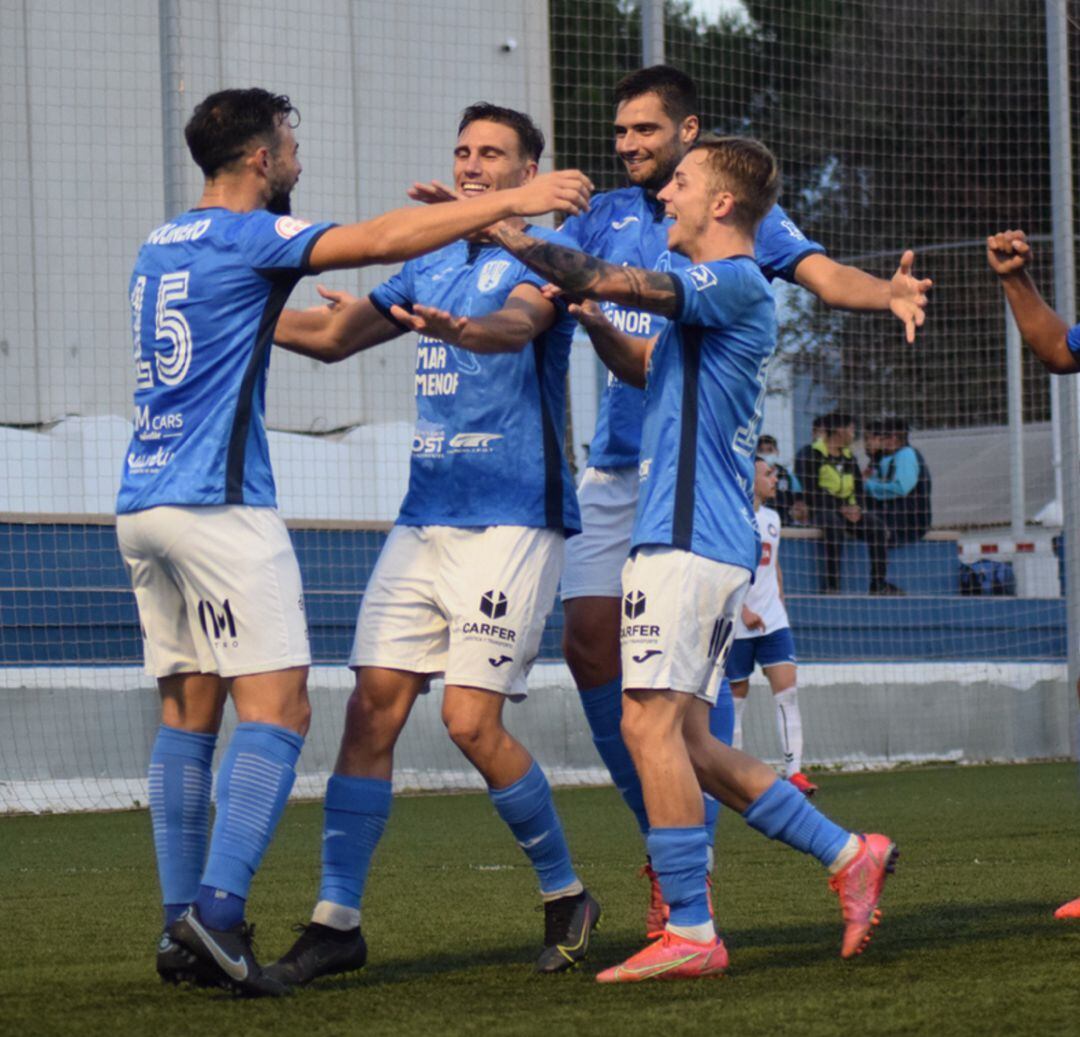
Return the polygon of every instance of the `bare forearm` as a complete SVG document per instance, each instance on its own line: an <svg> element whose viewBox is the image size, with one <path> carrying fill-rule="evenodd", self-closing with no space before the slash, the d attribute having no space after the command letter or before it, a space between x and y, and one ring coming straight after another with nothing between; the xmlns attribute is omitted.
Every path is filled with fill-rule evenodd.
<svg viewBox="0 0 1080 1037"><path fill-rule="evenodd" d="M534 325L526 315L510 310L504 310L484 317L470 319L464 329L458 345L473 352L487 354L518 352L535 337Z"/></svg>
<svg viewBox="0 0 1080 1037"><path fill-rule="evenodd" d="M1043 299L1026 271L1021 271L1001 278L1002 286L1023 338L1046 369L1055 374L1073 373L1080 370L1080 364L1068 348L1066 338L1069 329L1066 323Z"/></svg>
<svg viewBox="0 0 1080 1037"><path fill-rule="evenodd" d="M492 234L495 240L533 270L572 295L595 300L605 300L670 317L674 316L677 302L673 280L668 274L612 264L594 256L533 237L501 223Z"/></svg>
<svg viewBox="0 0 1080 1037"><path fill-rule="evenodd" d="M647 363L649 352L649 341L629 336L613 327L610 323L605 321L584 325L597 354L606 367L620 380L635 387L644 388L646 383Z"/></svg>
<svg viewBox="0 0 1080 1037"><path fill-rule="evenodd" d="M414 258L514 214L514 191L489 193L477 198L437 205L396 209L365 222L329 229L318 241L312 251L309 264L314 271L374 264L389 264Z"/></svg>
<svg viewBox="0 0 1080 1037"><path fill-rule="evenodd" d="M275 329L274 340L277 345L289 351L328 363L335 363L361 351L400 335L401 329L382 315L367 297L334 309L322 308L302 311L287 309L282 312Z"/></svg>
<svg viewBox="0 0 1080 1037"><path fill-rule="evenodd" d="M855 267L840 264L824 256L810 256L797 266L795 277L800 285L811 291L830 307L860 311L884 311L890 309L891 287L889 280L876 277Z"/></svg>

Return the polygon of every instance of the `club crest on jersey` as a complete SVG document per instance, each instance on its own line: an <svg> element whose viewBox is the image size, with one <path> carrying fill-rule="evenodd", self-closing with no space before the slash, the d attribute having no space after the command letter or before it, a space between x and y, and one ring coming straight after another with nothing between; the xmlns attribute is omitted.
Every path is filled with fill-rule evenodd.
<svg viewBox="0 0 1080 1037"><path fill-rule="evenodd" d="M779 531L774 523L768 523L767 529L769 536L775 538L779 535Z"/></svg>
<svg viewBox="0 0 1080 1037"><path fill-rule="evenodd" d="M687 273L695 286L697 291L702 291L717 284L717 278L711 269L703 265L696 265L688 269Z"/></svg>
<svg viewBox="0 0 1080 1037"><path fill-rule="evenodd" d="M280 216L275 223L275 231L281 237L287 240L292 238L311 225L309 221L289 216Z"/></svg>
<svg viewBox="0 0 1080 1037"><path fill-rule="evenodd" d="M482 267L478 278L477 287L479 291L485 293L493 291L499 284L503 276L510 266L510 260L490 260Z"/></svg>

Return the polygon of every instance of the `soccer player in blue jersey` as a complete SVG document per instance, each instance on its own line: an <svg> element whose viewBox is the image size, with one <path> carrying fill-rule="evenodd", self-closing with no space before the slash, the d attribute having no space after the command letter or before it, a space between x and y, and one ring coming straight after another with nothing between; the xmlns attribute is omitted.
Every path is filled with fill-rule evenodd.
<svg viewBox="0 0 1080 1037"><path fill-rule="evenodd" d="M987 238L987 256L990 267L999 277L1007 302L1013 313L1022 337L1045 368L1052 374L1074 374L1080 371L1080 324L1069 326L1042 298L1028 271L1034 254L1023 230L1005 230ZM1064 920L1080 920L1080 897L1059 906L1054 917Z"/></svg>
<svg viewBox="0 0 1080 1037"><path fill-rule="evenodd" d="M643 392L611 373L607 379L589 452L589 463L579 485L583 533L567 543L567 563L561 587L565 616L564 653L580 694L596 747L644 835L647 823L640 785L620 733L622 681L619 650L620 572L628 554L638 488L637 476L643 409ZM595 195L588 212L566 220L560 231L583 250L613 263L651 269L668 247L664 206L657 196L700 133L700 109L695 81L678 69L663 65L637 70L615 87L615 150L624 165L629 183L625 188ZM752 251L767 280L778 278L804 286L831 306L856 310L891 311L904 325L909 342L923 322L928 281L912 277L913 253L905 252L892 279L881 279L827 257L822 246L807 239L778 204L766 211L754 236ZM615 328L644 340L659 333L665 320L658 314L607 299L602 307ZM713 728L730 742L734 711L726 683L721 689ZM652 869L645 865L653 886L645 929L650 933L662 928L664 908ZM676 252L671 258L673 269L687 264Z"/></svg>
<svg viewBox="0 0 1080 1037"><path fill-rule="evenodd" d="M363 596L350 663L357 672L338 759L326 791L322 880L311 922L271 972L292 985L362 967L361 901L373 852L390 814L393 749L414 703L435 674L445 675L442 717L452 740L485 779L493 804L536 870L545 911L544 947L535 965L539 972L563 972L585 956L600 910L575 873L546 778L527 750L502 724L505 701L522 698L562 569L564 539L581 528L577 502L564 451L565 382L575 321L540 293L544 281L489 241L459 241L406 266L363 300L345 300L332 315L286 312L275 335L280 345L325 360L335 360L411 330L419 331L415 385L417 416L407 495ZM526 114L488 104L476 104L464 111L454 151L455 188L469 205L534 179L544 137ZM468 318L438 325L438 314L449 309ZM545 241L555 232L528 228Z"/></svg>
<svg viewBox="0 0 1080 1037"><path fill-rule="evenodd" d="M711 976L727 967L727 953L713 926L707 885L708 845L702 789L738 811L753 828L814 856L829 868L844 914L843 957L860 953L878 917L877 902L897 851L887 836L848 833L817 812L800 792L761 762L712 737L709 722L741 601L758 559L760 541L750 506L754 455L768 368L776 343L775 305L767 281L754 258L754 232L780 190L776 160L761 143L740 137L694 145L658 197L672 218L667 243L693 265L666 273L616 265L525 234L505 223L492 230L493 240L574 297L609 300L668 318L660 337L646 340L620 333L595 305L576 307L606 365L624 381L647 388L638 475L640 491L629 556L622 573L623 734L640 778L648 821L648 851L670 914L662 936L626 962L599 974L601 983Z"/></svg>
<svg viewBox="0 0 1080 1037"><path fill-rule="evenodd" d="M198 104L185 130L189 149L207 179L197 206L151 232L139 253L129 288L136 378L134 432L123 466L116 518L119 544L136 596L148 670L158 679L163 715L149 767L149 795L166 924L156 963L163 979L222 984L251 995L282 994L285 986L260 970L243 913L248 890L286 802L309 721L306 679L310 659L299 569L276 504L263 418L267 367L274 324L292 288L304 274L332 268L394 262L427 252L499 218L557 210L574 213L587 205L588 181L578 173L556 174L467 204L395 211L365 223L342 226L308 223L288 215L290 192L301 174L290 99L259 89L219 91ZM216 821L207 847L211 765L226 696L231 695L239 722L218 772Z"/></svg>

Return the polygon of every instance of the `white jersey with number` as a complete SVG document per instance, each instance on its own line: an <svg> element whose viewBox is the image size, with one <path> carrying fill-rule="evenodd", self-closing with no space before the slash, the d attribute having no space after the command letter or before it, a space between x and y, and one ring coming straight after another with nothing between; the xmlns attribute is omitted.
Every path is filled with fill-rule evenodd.
<svg viewBox="0 0 1080 1037"><path fill-rule="evenodd" d="M734 636L738 639L758 637L789 626L789 620L780 592L777 567L781 525L778 512L762 505L754 514L760 534L762 550L754 581L747 592L742 606L760 615L766 625L764 629L747 630L741 619L741 609Z"/></svg>

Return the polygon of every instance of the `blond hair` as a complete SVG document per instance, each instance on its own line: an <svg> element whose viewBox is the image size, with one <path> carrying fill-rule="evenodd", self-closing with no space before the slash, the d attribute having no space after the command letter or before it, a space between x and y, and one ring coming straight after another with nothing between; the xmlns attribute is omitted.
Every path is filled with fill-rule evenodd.
<svg viewBox="0 0 1080 1037"><path fill-rule="evenodd" d="M761 142L753 138L736 136L720 137L709 135L699 140L690 150L704 152L710 185L714 192L727 191L735 197L734 219L739 226L748 231L753 231L768 211L775 205L780 193L781 183L778 162L770 150Z"/></svg>

